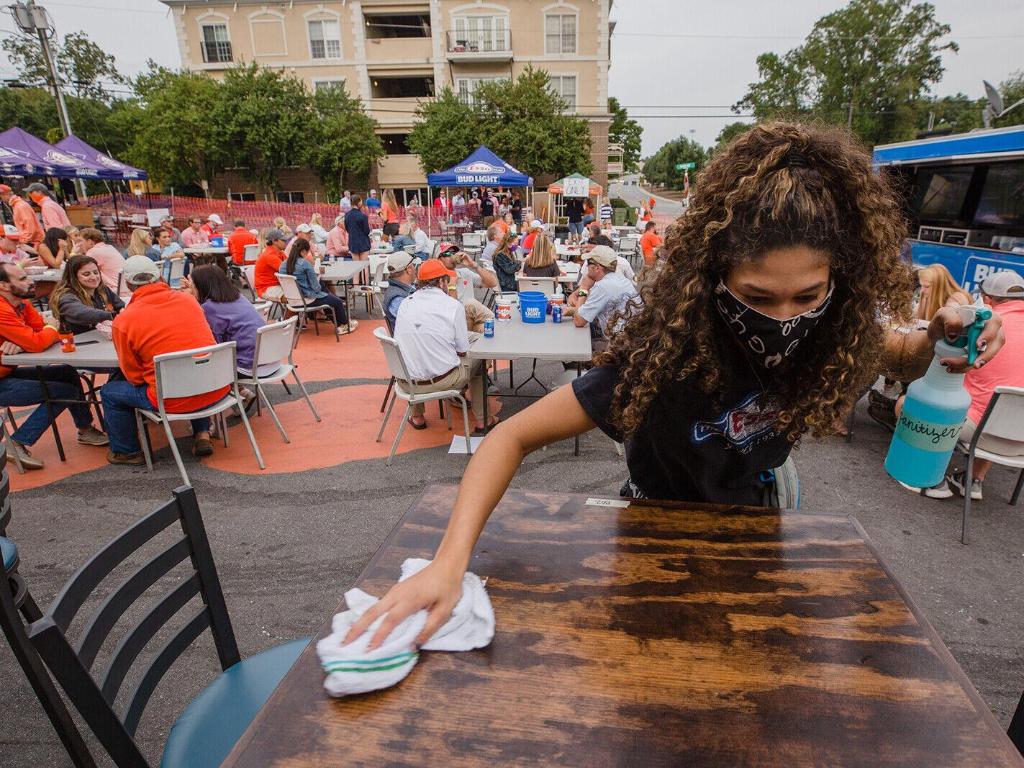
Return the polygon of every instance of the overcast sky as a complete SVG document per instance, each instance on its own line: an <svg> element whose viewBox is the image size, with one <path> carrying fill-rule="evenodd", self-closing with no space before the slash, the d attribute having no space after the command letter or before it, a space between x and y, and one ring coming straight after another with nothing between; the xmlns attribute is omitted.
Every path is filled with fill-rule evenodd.
<svg viewBox="0 0 1024 768"><path fill-rule="evenodd" d="M731 121L729 106L744 95L747 84L757 77L755 57L770 49L781 53L800 44L818 18L846 4L838 0L614 0L612 18L618 23L613 38L609 94L618 98L644 125L644 154L651 154L664 142L684 134L710 145L723 125ZM1015 69L1024 68L1024 3L1019 0L932 0L939 20L952 26L951 37L961 45L959 54L945 54L946 74L936 90L940 96L962 91L974 97L982 96L982 78L998 83ZM81 29L116 57L123 74L132 75L142 69L148 57L173 68L181 65L168 8L155 0L36 0L50 11L61 35ZM0 15L0 30L12 30L13 20ZM12 71L7 61L0 61L0 72L9 77Z"/></svg>

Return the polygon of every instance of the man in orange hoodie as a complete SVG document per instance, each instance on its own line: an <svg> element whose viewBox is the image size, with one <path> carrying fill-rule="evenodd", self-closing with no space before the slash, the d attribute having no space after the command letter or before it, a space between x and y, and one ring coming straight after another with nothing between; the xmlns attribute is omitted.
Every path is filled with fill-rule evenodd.
<svg viewBox="0 0 1024 768"><path fill-rule="evenodd" d="M12 435L10 451L16 451L25 469L43 469L43 460L32 457L27 446L33 445L71 401L80 401L69 406L78 431L78 443L100 446L108 444L107 436L93 426L91 412L84 398L80 380L75 369L68 365L54 365L41 368L47 392L52 402L50 408L40 404ZM42 318L29 301L35 294L34 283L19 265L0 263L0 353L11 355L24 351L35 353L46 350L58 341L58 330L44 324ZM0 406L14 407L44 403L45 399L38 369L34 366L21 368L0 365Z"/></svg>
<svg viewBox="0 0 1024 768"><path fill-rule="evenodd" d="M132 293L131 303L116 317L112 327L113 341L124 380L110 381L101 388L110 447L107 457L110 464L140 465L145 463L138 437L134 412L136 408L156 411L157 403L154 356L212 345L216 343L201 307L189 293L173 290L160 280L160 267L145 256L134 256L125 261L124 279ZM211 392L180 398L164 399L168 413L184 413L199 410L220 400L230 389L226 386ZM194 456L212 455L209 417L192 420Z"/></svg>

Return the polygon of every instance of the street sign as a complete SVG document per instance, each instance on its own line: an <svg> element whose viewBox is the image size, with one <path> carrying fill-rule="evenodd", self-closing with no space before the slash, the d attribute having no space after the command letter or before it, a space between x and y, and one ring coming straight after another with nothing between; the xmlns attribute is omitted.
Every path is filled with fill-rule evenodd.
<svg viewBox="0 0 1024 768"><path fill-rule="evenodd" d="M674 166L676 171L690 170L694 170L696 166L696 162L688 162L684 163L678 163Z"/></svg>

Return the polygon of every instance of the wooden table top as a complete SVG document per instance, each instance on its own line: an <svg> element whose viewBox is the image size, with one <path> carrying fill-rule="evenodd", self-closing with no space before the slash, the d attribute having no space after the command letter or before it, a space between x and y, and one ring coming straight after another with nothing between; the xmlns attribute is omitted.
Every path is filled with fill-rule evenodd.
<svg viewBox="0 0 1024 768"><path fill-rule="evenodd" d="M593 505L586 496L510 490L494 513L476 549L470 569L485 578L497 617L497 633L489 648L467 653L425 652L408 677L393 689L337 700L327 697L314 647L307 648L230 755L224 766L492 766L515 765L644 766L1020 766L1024 763L943 644L882 564L856 521L844 517L755 508L637 503L627 509ZM454 502L455 488L431 486L402 518L362 574L357 585L378 596L393 582L405 557L432 555ZM328 615L318 638L330 629Z"/></svg>

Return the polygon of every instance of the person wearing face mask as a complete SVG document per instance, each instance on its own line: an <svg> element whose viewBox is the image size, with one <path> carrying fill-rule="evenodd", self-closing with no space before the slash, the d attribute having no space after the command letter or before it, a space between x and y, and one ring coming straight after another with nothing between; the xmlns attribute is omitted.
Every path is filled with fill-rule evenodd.
<svg viewBox="0 0 1024 768"><path fill-rule="evenodd" d="M95 328L99 323L112 320L125 306L123 301L103 283L101 273L96 260L88 256L75 256L68 261L60 281L54 289L49 299L55 322L63 326L71 333L81 333Z"/></svg>
<svg viewBox="0 0 1024 768"><path fill-rule="evenodd" d="M714 156L702 172L688 211L669 230L660 276L642 285L640 299L610 320L618 328L586 374L499 424L475 451L465 471L445 535L430 565L396 586L354 624L345 641L352 642L382 616L368 646L376 649L399 621L424 608L429 615L417 642L428 640L452 614L476 540L527 453L596 428L624 444L632 496L694 502L795 507L799 500L790 451L802 434L832 434L836 416L857 399L884 369L900 369L911 378L927 370L936 340L961 333L963 323L955 309L941 308L926 329L898 335L878 318L909 322L913 277L899 254L907 232L898 196L872 167L871 155L844 130L781 122L759 123ZM975 368L983 367L1003 345L1001 322L994 316L982 331ZM951 370L967 370L967 356L944 360Z"/></svg>
<svg viewBox="0 0 1024 768"><path fill-rule="evenodd" d="M40 209L43 229L48 230L52 228L63 228L72 225L63 207L49 195L49 191L45 185L37 182L29 185L25 190L29 197Z"/></svg>

